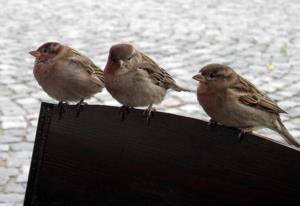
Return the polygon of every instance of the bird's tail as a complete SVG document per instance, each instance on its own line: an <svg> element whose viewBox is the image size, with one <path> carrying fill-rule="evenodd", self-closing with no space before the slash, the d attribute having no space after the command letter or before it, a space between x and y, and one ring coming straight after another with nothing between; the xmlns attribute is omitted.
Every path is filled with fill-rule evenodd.
<svg viewBox="0 0 300 206"><path fill-rule="evenodd" d="M279 117L277 121L276 123L277 123L274 129L285 139L288 143L297 147L300 147L300 143L297 140L297 139L292 136L284 125L280 119Z"/></svg>
<svg viewBox="0 0 300 206"><path fill-rule="evenodd" d="M181 87L176 84L173 84L171 87L172 89L178 92L184 91L187 92L192 92L188 89L186 89Z"/></svg>

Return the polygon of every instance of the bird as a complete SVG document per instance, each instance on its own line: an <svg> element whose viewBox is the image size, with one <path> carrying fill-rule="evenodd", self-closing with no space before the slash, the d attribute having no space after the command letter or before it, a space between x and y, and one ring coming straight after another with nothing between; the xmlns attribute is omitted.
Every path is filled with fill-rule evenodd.
<svg viewBox="0 0 300 206"><path fill-rule="evenodd" d="M240 138L246 133L262 128L268 128L277 132L291 145L298 147L300 146L299 142L292 136L282 122L280 117L280 113L287 113L282 109L270 98L265 95L250 82L238 74L229 66L221 64L209 64L200 69L197 75L193 76L193 79L199 82L197 90L197 98L199 103L207 114L212 118L210 122L212 123L217 122L223 125L230 127L240 128L241 131L239 135Z"/></svg>
<svg viewBox="0 0 300 206"><path fill-rule="evenodd" d="M158 65L157 63L145 54L139 51L131 44L117 44L110 47L107 63L104 70L104 80L106 89L112 96L116 100L123 105L120 109L121 117L123 121L126 113L127 115L129 108L138 107L144 107L148 106L144 113L147 118L147 124L150 125L150 120L155 110L152 104L159 104L165 97L167 90L170 89L180 92L181 91L185 91L189 92L189 90L178 86L175 81L169 73Z"/></svg>
<svg viewBox="0 0 300 206"><path fill-rule="evenodd" d="M101 92L104 87L104 79L103 72L99 67L95 65L91 59L68 46L62 44L57 42L46 42L36 50L28 52L35 57L35 61L33 71L34 76L38 83L49 96L60 102L58 103L60 118L64 112L64 105L71 102L77 102L78 109L76 115L77 117L81 111L82 111L85 99L92 97L95 93Z"/></svg>

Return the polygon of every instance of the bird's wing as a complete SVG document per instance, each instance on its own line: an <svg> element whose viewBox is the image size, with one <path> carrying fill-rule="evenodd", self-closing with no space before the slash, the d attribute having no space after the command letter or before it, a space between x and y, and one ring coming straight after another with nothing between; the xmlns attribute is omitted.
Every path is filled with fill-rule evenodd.
<svg viewBox="0 0 300 206"><path fill-rule="evenodd" d="M72 50L73 55L72 55L67 59L71 62L77 65L82 69L92 76L96 76L99 81L98 83L103 87L104 87L104 78L103 71L97 66L87 57L74 50Z"/></svg>
<svg viewBox="0 0 300 206"><path fill-rule="evenodd" d="M166 88L166 89L174 87L174 85L176 85L175 81L167 71L162 68L149 57L142 53L141 52L142 58L142 64L141 62L138 66L138 69L140 69L146 72L147 72L149 79L155 84L162 87Z"/></svg>
<svg viewBox="0 0 300 206"><path fill-rule="evenodd" d="M277 105L273 100L268 97L264 95L251 83L247 80L239 76L239 80L237 84L236 84L231 88L234 92L238 94L240 102L246 105L253 107L272 113L287 113Z"/></svg>

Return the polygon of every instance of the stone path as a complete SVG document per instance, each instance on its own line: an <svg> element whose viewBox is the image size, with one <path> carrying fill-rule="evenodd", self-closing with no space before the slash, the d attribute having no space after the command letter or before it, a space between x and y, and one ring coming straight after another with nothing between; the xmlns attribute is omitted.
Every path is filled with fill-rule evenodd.
<svg viewBox="0 0 300 206"><path fill-rule="evenodd" d="M88 1L72 0L68 1L14 0L0 0L0 147L0 206L9 206L22 205L32 151L40 104L41 101L52 101L39 87L33 77L32 72L33 58L27 53L47 41L59 41L67 44L91 57L99 66L104 67L110 45L121 42L130 42L157 61L183 86L195 90L196 84L191 78L200 68L206 64L216 62L230 65L265 92L290 114L282 115L282 119L293 135L300 138L300 30L299 24L300 18L300 2L296 0L257 0L253 1L241 0L230 0L226 1L216 0L209 1L189 0L176 0L170 1L154 0L138 1L130 0ZM197 103L195 94L170 92L166 100L156 108L162 111L204 119L208 119ZM89 103L116 105L120 105L105 92L91 99ZM278 135L267 130L260 131L278 140L282 140Z"/></svg>

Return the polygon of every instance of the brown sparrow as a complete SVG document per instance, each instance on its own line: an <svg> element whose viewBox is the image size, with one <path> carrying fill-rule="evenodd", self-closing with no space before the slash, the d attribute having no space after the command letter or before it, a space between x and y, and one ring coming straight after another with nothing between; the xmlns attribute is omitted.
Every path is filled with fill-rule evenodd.
<svg viewBox="0 0 300 206"><path fill-rule="evenodd" d="M85 99L90 97L99 92L101 92L104 87L103 71L99 68L87 57L69 47L56 42L48 42L39 47L36 51L32 51L29 53L36 58L33 72L36 79L39 84L48 95L60 102L59 105L61 109L61 115L63 111L63 102L78 102L79 109L82 108Z"/></svg>
<svg viewBox="0 0 300 206"><path fill-rule="evenodd" d="M231 68L227 66L218 64L210 64L200 69L199 73L192 78L200 82L197 91L197 97L200 104L208 115L217 122L226 126L240 128L242 132L250 132L255 129L264 128L268 128L278 132L288 143L298 147L300 146L296 139L291 135L281 121L279 113L287 113L276 105L277 104L268 97L264 95L251 83L239 75Z"/></svg>
<svg viewBox="0 0 300 206"><path fill-rule="evenodd" d="M121 107L122 115L122 119L124 119L124 110L127 111L131 107L139 107L148 106L148 108L145 112L147 118L147 122L149 125L152 112L154 111L153 104L159 104L164 98L168 89L172 89L176 91L189 91L178 86L173 78L163 69L150 58L129 44L117 44L110 48L108 60L104 72L105 87L114 98L124 106Z"/></svg>

